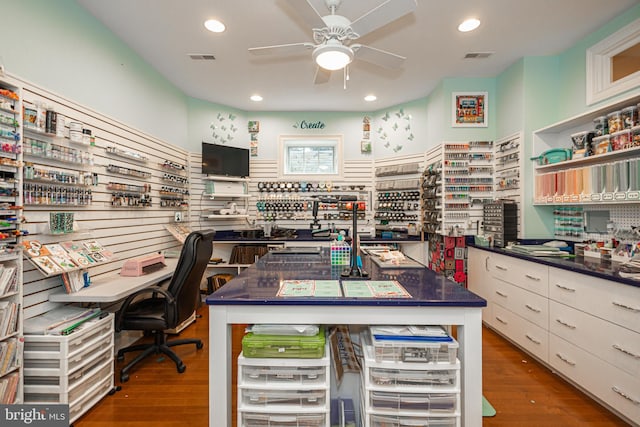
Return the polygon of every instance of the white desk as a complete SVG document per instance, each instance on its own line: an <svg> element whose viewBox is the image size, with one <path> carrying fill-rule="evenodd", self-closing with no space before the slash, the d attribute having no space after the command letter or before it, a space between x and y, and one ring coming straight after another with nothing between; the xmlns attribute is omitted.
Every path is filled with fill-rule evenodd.
<svg viewBox="0 0 640 427"><path fill-rule="evenodd" d="M337 278L326 257L317 262L304 262L301 257L282 260L268 254L206 299L209 309L209 427L227 427L231 425L231 344L233 324L260 323L286 324L291 323L362 325L372 324L397 325L457 325L458 355L461 362L461 403L462 423L463 427L480 427L482 423L482 344L481 313L486 301L460 286L426 269L392 270L398 275L398 279L412 295L411 299L306 298L279 298L275 296L280 279L338 279L342 267L336 270ZM374 279L384 279L385 272L381 271L365 257L364 266Z"/></svg>
<svg viewBox="0 0 640 427"><path fill-rule="evenodd" d="M178 258L169 258L165 260L166 266L160 270L142 276L134 277L119 276L119 272L108 273L91 280L91 285L76 292L72 293L66 293L63 288L59 293L49 294L49 301L55 302L76 303L109 303L118 301L141 289L152 286L166 279L171 277L177 264Z"/></svg>

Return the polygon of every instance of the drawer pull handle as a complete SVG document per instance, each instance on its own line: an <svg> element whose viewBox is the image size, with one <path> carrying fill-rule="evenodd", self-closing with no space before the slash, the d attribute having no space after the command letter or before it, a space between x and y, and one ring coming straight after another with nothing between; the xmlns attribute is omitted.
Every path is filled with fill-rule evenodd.
<svg viewBox="0 0 640 427"><path fill-rule="evenodd" d="M532 280L536 281L540 281L541 279L538 277L533 276L528 274L525 274L525 278L526 277Z"/></svg>
<svg viewBox="0 0 640 427"><path fill-rule="evenodd" d="M508 296L508 295L496 290L495 293L500 296L503 297L507 298Z"/></svg>
<svg viewBox="0 0 640 427"><path fill-rule="evenodd" d="M496 265L496 267L495 265L496 269L503 271L507 271L508 269L505 267L499 266L501 265Z"/></svg>
<svg viewBox="0 0 640 427"><path fill-rule="evenodd" d="M577 290L574 288L570 288L556 283L555 286L559 288L560 289L570 292L574 292Z"/></svg>
<svg viewBox="0 0 640 427"><path fill-rule="evenodd" d="M558 353L556 353L556 356L562 361L571 366L575 366L576 364L576 363L569 360L562 355Z"/></svg>
<svg viewBox="0 0 640 427"><path fill-rule="evenodd" d="M559 319L556 319L556 322L570 329L576 329L576 326L574 325L569 324Z"/></svg>
<svg viewBox="0 0 640 427"><path fill-rule="evenodd" d="M630 401L634 404L636 405L640 405L640 401L637 400L628 395L615 386L613 386L612 388L612 392L613 391L621 396L626 399Z"/></svg>
<svg viewBox="0 0 640 427"><path fill-rule="evenodd" d="M538 309L528 304L525 304L525 307L530 310L536 313L540 313L541 311L541 309Z"/></svg>
<svg viewBox="0 0 640 427"><path fill-rule="evenodd" d="M637 359L640 359L640 354L636 354L617 345L618 344L613 344L612 347L617 350L623 353L624 354L628 355Z"/></svg>
<svg viewBox="0 0 640 427"><path fill-rule="evenodd" d="M496 320L505 325L509 324L507 323L509 322L504 321L504 320L497 316L496 315Z"/></svg>
<svg viewBox="0 0 640 427"><path fill-rule="evenodd" d="M612 304L621 308L622 308L635 312L640 312L640 308L636 308L626 305L622 303L619 303L615 301L613 301Z"/></svg>
<svg viewBox="0 0 640 427"><path fill-rule="evenodd" d="M528 334L526 334L525 337L532 342L539 345L540 343L541 345L541 341L538 340L532 337Z"/></svg>

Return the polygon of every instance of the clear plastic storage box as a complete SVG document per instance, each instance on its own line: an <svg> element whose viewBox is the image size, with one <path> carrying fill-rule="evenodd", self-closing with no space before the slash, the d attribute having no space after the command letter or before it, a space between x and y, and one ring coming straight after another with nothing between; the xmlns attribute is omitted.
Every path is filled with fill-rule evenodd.
<svg viewBox="0 0 640 427"><path fill-rule="evenodd" d="M400 337L393 339L380 339L370 334L371 343L374 349L374 357L377 362L387 361L400 362L431 363L445 363L452 364L456 363L457 357L457 352L459 345L455 339L450 338L451 341L405 340Z"/></svg>

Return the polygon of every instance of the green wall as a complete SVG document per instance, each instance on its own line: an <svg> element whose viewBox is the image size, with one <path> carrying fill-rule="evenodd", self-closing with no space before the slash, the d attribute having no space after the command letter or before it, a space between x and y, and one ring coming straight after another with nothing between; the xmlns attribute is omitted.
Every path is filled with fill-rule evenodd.
<svg viewBox="0 0 640 427"><path fill-rule="evenodd" d="M2 26L3 41L0 47L0 60L4 64L6 72L122 122L153 136L179 146L184 145L187 137L187 112L186 96L151 67L139 56L110 32L106 27L73 0L1 0L0 5L3 19Z"/></svg>

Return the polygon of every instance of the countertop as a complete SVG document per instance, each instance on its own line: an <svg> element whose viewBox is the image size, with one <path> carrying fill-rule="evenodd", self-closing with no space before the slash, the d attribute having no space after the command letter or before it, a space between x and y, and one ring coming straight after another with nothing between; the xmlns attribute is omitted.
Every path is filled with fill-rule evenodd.
<svg viewBox="0 0 640 427"><path fill-rule="evenodd" d="M308 255L277 255L273 253L267 254L207 298L206 302L210 305L232 305L236 304L251 305L340 305L363 306L399 306L486 307L486 300L427 268L398 269L380 268L369 260L368 256L363 256L363 268L370 274L371 280L397 280L411 294L413 298L375 298L315 297L276 297L281 280L341 280L340 274L346 266L331 266L329 250L325 247L320 254ZM341 279L342 286L348 286L350 279Z"/></svg>
<svg viewBox="0 0 640 427"><path fill-rule="evenodd" d="M468 246L483 250L513 257L537 263L592 276L633 286L640 287L640 281L622 277L618 273L619 263L611 262L601 262L601 259L586 257L563 258L549 257L536 257L528 256L513 252L502 248L486 247L476 245L468 242Z"/></svg>
<svg viewBox="0 0 640 427"><path fill-rule="evenodd" d="M313 237L310 230L305 229L292 230L292 235L276 237L251 237L246 235L246 231L239 231L225 230L217 231L213 241L226 242L236 242L240 244L261 244L283 242L330 242L332 239L328 237L319 238ZM395 238L389 238L373 237L359 234L361 243L410 243L421 242L421 237L418 235L408 235L407 237Z"/></svg>

